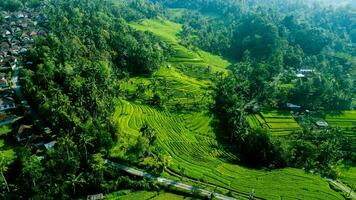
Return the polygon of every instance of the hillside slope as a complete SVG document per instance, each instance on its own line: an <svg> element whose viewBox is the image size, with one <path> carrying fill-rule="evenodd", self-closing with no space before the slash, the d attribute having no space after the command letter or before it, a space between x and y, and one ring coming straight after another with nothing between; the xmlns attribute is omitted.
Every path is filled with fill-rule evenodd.
<svg viewBox="0 0 356 200"><path fill-rule="evenodd" d="M179 44L178 35L181 29L181 25L163 20L147 20L131 25L135 28L143 31L150 31L172 46L174 51L172 57L167 64L172 67L163 67L151 78L132 78L122 83L125 89L136 88L138 84L152 84L156 79L165 81L159 82L159 87L162 92L173 94L171 99L167 103L166 109L161 110L138 101L134 102L119 99L117 109L114 117L121 134L126 134L137 136L142 125L146 123L156 131L160 145L172 158L170 170L189 178L199 180L213 185L225 187L238 192L249 193L253 192L258 197L270 199L342 199L341 195L331 189L326 181L319 176L307 174L302 170L289 168L269 171L251 169L232 164L228 161L234 160L235 156L224 150L223 146L218 143L212 124L215 118L208 109L213 103L213 93L214 83L209 75L218 72L227 73L229 62L221 58L199 50L195 52L186 48ZM120 147L112 148L111 157L119 157L122 153ZM184 108L180 110L174 110L177 104ZM169 86L165 92L162 82ZM205 105L194 111L193 107ZM197 67L204 70L197 71ZM132 137L132 142L136 139Z"/></svg>

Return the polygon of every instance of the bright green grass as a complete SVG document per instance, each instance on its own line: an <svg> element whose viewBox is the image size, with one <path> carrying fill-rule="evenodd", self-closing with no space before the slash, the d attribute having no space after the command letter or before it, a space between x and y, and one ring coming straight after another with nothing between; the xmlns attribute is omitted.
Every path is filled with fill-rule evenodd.
<svg viewBox="0 0 356 200"><path fill-rule="evenodd" d="M182 25L172 22L165 20L145 20L138 23L133 23L132 26L137 29L143 31L148 31L153 33L164 41L172 46L174 53L173 57L168 61L174 64L189 64L209 66L212 68L213 72L220 72L227 73L227 68L231 63L220 57L201 50L195 52L179 44L179 39L178 35L182 30Z"/></svg>
<svg viewBox="0 0 356 200"><path fill-rule="evenodd" d="M16 158L16 155L13 149L10 149L6 150L0 150L0 159L4 159L6 163L10 163L9 164ZM0 146L2 142L0 139Z"/></svg>
<svg viewBox="0 0 356 200"><path fill-rule="evenodd" d="M179 39L178 34L182 29L182 25L165 20L144 20L140 22L132 23L131 26L138 30L151 32L158 37L172 46L173 50L173 54L166 65L156 72L153 78L148 79L152 84L154 78L166 83L158 85L158 90L167 97L170 96L165 103L165 106L170 109L174 108L178 104L182 104L183 107L187 108L196 109L202 107L209 108L214 102L212 95L215 84L211 81L211 77L215 77L215 73L227 74L228 72L227 67L231 64L222 58L200 50L195 52L179 44ZM132 92L135 90L135 83L123 84L123 87ZM172 66L170 69L166 67L168 64Z"/></svg>
<svg viewBox="0 0 356 200"><path fill-rule="evenodd" d="M184 168L184 176L196 179L214 185L249 194L254 188L256 196L272 199L343 199L340 195L329 188L328 183L318 176L307 174L302 170L288 168L279 170L267 171L250 169L228 163L232 160L236 160L235 156L225 150L217 141L212 125L214 118L207 109L196 112L174 112L169 110L158 110L149 106L119 99L114 118L119 128L119 138L128 138L128 141L119 141L118 145L112 149L110 153L112 157L125 157L125 148L120 147L134 143L140 129L145 122L156 131L158 143L172 158L170 170L180 174ZM227 73L228 62L216 56L199 51L194 52L180 45L177 35L181 29L181 25L163 20L146 20L131 25L138 30L151 32L172 46L175 52L169 62L174 67L170 68L162 67L153 77L166 80L169 89L166 93L175 93L174 102L183 102L186 107L191 98L185 96L189 94L198 96L194 101L199 104L208 104L212 99L212 94L207 98L201 98L202 94L214 91L210 88L215 84L209 80L199 80L199 77L187 70L187 66L202 67L212 66L212 71Z"/></svg>
<svg viewBox="0 0 356 200"><path fill-rule="evenodd" d="M349 129L356 126L356 111L345 111L340 114L330 114L326 115L325 119L329 124L330 126L335 127L344 128Z"/></svg>
<svg viewBox="0 0 356 200"><path fill-rule="evenodd" d="M254 128L267 128L272 135L275 136L286 136L290 134L295 131L300 131L301 129L300 125L298 124L291 114L284 112L284 113L273 111L272 112L265 113L267 112L263 112L260 114L252 114L247 117L247 120L250 126Z"/></svg>
<svg viewBox="0 0 356 200"><path fill-rule="evenodd" d="M186 197L179 195L171 193L162 193L164 194L159 194L159 195L151 199L154 200L182 200L186 199L184 200L189 200L193 198L187 197Z"/></svg>
<svg viewBox="0 0 356 200"><path fill-rule="evenodd" d="M4 159L5 162L9 164L16 158L16 156L15 152L12 147L7 146L3 138L5 136L11 132L12 130L11 128L7 126L2 126L4 127L0 127L0 159Z"/></svg>
<svg viewBox="0 0 356 200"><path fill-rule="evenodd" d="M250 126L250 127L255 128L261 128L261 126L260 122L257 118L256 115L251 115L253 114L247 116L247 121Z"/></svg>
<svg viewBox="0 0 356 200"><path fill-rule="evenodd" d="M176 194L167 192L163 192L157 193L159 192L145 191L120 191L115 193L107 194L105 195L105 199L114 200L180 200L187 199L185 200L190 200L193 198L183 196Z"/></svg>
<svg viewBox="0 0 356 200"><path fill-rule="evenodd" d="M128 194L122 194L119 192L117 192L105 195L105 199L114 200L146 200L151 199L157 195L156 192L146 191L138 191L134 192L128 192Z"/></svg>
<svg viewBox="0 0 356 200"><path fill-rule="evenodd" d="M339 178L342 182L346 184L355 191L356 191L356 165L351 163L343 163L339 165L338 164L337 168L336 168L339 173Z"/></svg>
<svg viewBox="0 0 356 200"><path fill-rule="evenodd" d="M0 136L4 136L11 132L13 130L8 126L3 126L1 127L0 128Z"/></svg>
<svg viewBox="0 0 356 200"><path fill-rule="evenodd" d="M326 115L325 119L331 127L336 128L341 128L343 131L345 136L349 137L353 142L355 149L356 147L356 133L354 128L356 127L356 111L354 110L352 111L343 111L342 113L338 114L330 114Z"/></svg>

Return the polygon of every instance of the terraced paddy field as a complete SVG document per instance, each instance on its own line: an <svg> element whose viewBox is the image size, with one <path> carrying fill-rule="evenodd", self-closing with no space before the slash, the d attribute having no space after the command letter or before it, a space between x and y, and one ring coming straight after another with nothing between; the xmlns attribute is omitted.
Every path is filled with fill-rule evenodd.
<svg viewBox="0 0 356 200"><path fill-rule="evenodd" d="M188 200L193 199L193 198L182 196L180 195L167 192L163 192L157 193L159 192L143 191L120 191L122 192L117 192L106 195L105 194L105 199L112 200L181 200L185 199Z"/></svg>
<svg viewBox="0 0 356 200"><path fill-rule="evenodd" d="M215 119L208 109L202 109L198 112L183 110L178 112L171 109L158 109L138 101L130 101L118 99L114 119L119 129L119 138L129 138L129 141L119 141L116 147L111 150L111 157L125 157L125 151L122 147L123 143L134 143L141 127L146 123L156 132L159 146L172 158L169 170L174 173L163 173L170 178L178 178L173 174L178 174L185 177L185 181L197 180L208 184L212 188L216 187L228 189L239 197L248 196L253 190L256 197L268 199L343 199L339 193L333 191L325 180L315 175L307 174L302 170L290 168L269 171L245 168L232 163L237 157L226 150L218 141L212 125ZM156 79L164 80L169 89L165 91L163 86L161 92L176 93L171 103L181 102L185 108L191 105L211 104L214 82L207 78L201 79L201 74L193 72L195 66L203 68L211 68L210 73L220 72L228 73L227 67L230 63L221 58L202 51L194 52L180 45L177 35L181 29L181 25L172 22L161 20L146 20L131 25L141 31L150 31L174 47L174 53L169 63L173 64L171 68L163 67L151 78L136 77L123 84L129 88L134 86L137 82L148 84L152 83ZM288 130L281 124L273 123L274 116L269 116L269 125L275 129ZM288 116L281 116L286 120L297 128L296 122ZM189 95L199 96L189 103L192 99Z"/></svg>
<svg viewBox="0 0 356 200"><path fill-rule="evenodd" d="M343 199L340 195L329 188L328 183L318 176L307 174L302 170L289 168L285 169L268 171L249 169L228 162L236 157L226 151L218 143L210 124L214 118L205 113L194 113L174 114L167 111L159 111L151 107L144 105L139 105L122 100L120 100L115 115L115 119L121 131L121 134L130 135L133 141L135 141L135 136L139 135L139 130L144 123L147 123L156 131L159 144L172 158L171 170L180 173L183 167L185 176L218 186L220 186L248 194L254 189L256 196L271 199L289 198L294 199ZM120 156L121 151L118 145L118 149L114 148L111 153L113 157Z"/></svg>
<svg viewBox="0 0 356 200"><path fill-rule="evenodd" d="M266 113L262 112L258 114L249 115L247 120L250 126L256 128L264 128L268 129L273 136L285 136L297 131L301 131L301 127L300 126L296 121L291 114L286 112L282 112L272 111L273 112L268 112Z"/></svg>
<svg viewBox="0 0 356 200"><path fill-rule="evenodd" d="M356 111L354 110L352 111L345 111L338 114L330 114L326 115L325 119L331 127L336 128L340 128L344 130L345 134L353 140L355 141L355 149L356 147L356 129L355 131L356 123Z"/></svg>
<svg viewBox="0 0 356 200"><path fill-rule="evenodd" d="M329 125L334 128L341 128L344 132L346 136L350 138L353 142L354 146L354 149L356 149L356 129L355 131L356 123L356 111L352 110L354 111L345 111L338 114L328 114L325 118ZM343 163L337 166L337 170L340 174L339 179L355 191L356 191L356 164L354 163Z"/></svg>
<svg viewBox="0 0 356 200"><path fill-rule="evenodd" d="M342 163L337 166L337 170L339 174L339 180L350 187L351 188L355 191L356 191L356 164L354 163L349 163L345 162L343 163Z"/></svg>
<svg viewBox="0 0 356 200"><path fill-rule="evenodd" d="M172 46L173 50L173 55L168 61L175 66L186 65L193 65L197 67L202 67L207 68L209 65L213 72L220 72L227 73L227 68L230 64L230 62L220 57L201 50L193 51L179 44L178 34L182 29L182 25L172 22L165 20L143 20L142 22L136 23L131 24L131 26L138 30L144 31L148 31L153 33L168 44Z"/></svg>
<svg viewBox="0 0 356 200"><path fill-rule="evenodd" d="M326 121L333 127L337 127L347 129L351 129L356 126L356 111L354 110L352 111L344 111L340 113L336 114L330 114L326 115Z"/></svg>

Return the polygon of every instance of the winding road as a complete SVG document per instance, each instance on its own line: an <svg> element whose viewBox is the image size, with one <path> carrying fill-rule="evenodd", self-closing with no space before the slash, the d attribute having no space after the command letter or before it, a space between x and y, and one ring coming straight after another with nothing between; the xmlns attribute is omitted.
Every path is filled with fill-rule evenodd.
<svg viewBox="0 0 356 200"><path fill-rule="evenodd" d="M212 195L215 199L226 200L237 200L236 198L230 197L218 193L207 191L209 190L200 189L194 186L183 183L168 179L154 176L150 174L130 167L120 164L112 162L108 160L106 160L107 163L117 167L117 168L130 174L136 176L138 176L154 180L163 185L170 187L174 187L192 193L197 192L205 197L212 197Z"/></svg>

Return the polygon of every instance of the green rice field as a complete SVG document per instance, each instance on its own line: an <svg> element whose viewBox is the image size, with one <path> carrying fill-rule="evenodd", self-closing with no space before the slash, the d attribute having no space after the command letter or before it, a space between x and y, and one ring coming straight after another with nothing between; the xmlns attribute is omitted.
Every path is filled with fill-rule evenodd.
<svg viewBox="0 0 356 200"><path fill-rule="evenodd" d="M352 110L354 111L346 111L342 112L339 114L330 114L326 115L325 119L330 126L334 128L339 128L343 130L344 134L352 140L354 145L354 149L356 149L356 111Z"/></svg>
<svg viewBox="0 0 356 200"><path fill-rule="evenodd" d="M211 187L225 188L233 192L237 197L246 198L253 190L256 197L268 199L343 199L341 195L331 189L326 181L319 176L306 173L301 169L288 168L268 171L243 167L230 162L238 157L229 152L218 141L213 127L214 117L207 108L198 112L186 110L178 112L171 109L158 109L138 101L133 102L118 98L114 120L119 128L119 136L130 136L128 141L120 141L111 151L111 158L121 158L125 156L125 152L121 147L123 142L134 143L143 124L147 123L156 133L159 146L171 157L170 171L185 177L185 181L198 180L205 183ZM150 31L171 45L175 51L170 61L172 68L163 67L151 78L133 78L128 87L134 87L135 82L151 82L154 78L166 80L169 86L169 92L176 94L168 104L182 103L186 107L193 105L212 104L212 95L214 84L210 79L199 80L199 73L193 73L190 69L195 66L205 68L209 65L212 69L211 73L217 72L228 73L229 62L217 56L201 51L194 52L180 45L177 35L181 29L181 25L172 22L160 20L146 20L131 25L135 28L144 31ZM268 127L274 135L285 135L300 128L291 115L272 112L254 116L249 120L253 123ZM164 173L163 175L171 178L175 176ZM196 96L193 101L190 95Z"/></svg>
<svg viewBox="0 0 356 200"><path fill-rule="evenodd" d="M118 192L117 192L105 195L105 199L112 200L184 200L182 199L189 200L193 198L183 196L176 194L167 192L163 192L143 191L120 191Z"/></svg>
<svg viewBox="0 0 356 200"><path fill-rule="evenodd" d="M256 128L264 128L268 129L273 136L285 136L297 131L300 131L301 129L300 125L299 125L290 113L284 112L283 113L275 111L271 111L273 112L268 112L266 113L262 112L259 114L249 115L247 119L250 126Z"/></svg>
<svg viewBox="0 0 356 200"><path fill-rule="evenodd" d="M339 180L350 187L351 188L355 191L356 191L356 164L352 163L349 163L346 162L339 164L336 168L339 174Z"/></svg>

